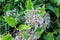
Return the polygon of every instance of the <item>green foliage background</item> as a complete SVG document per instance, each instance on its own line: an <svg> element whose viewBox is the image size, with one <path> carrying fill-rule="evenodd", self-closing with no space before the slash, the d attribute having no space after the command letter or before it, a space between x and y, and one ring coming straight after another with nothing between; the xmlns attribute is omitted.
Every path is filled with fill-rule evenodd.
<svg viewBox="0 0 60 40"><path fill-rule="evenodd" d="M50 17L51 17L50 28L48 30L47 28L45 32L44 29L38 29L37 31L39 35L36 35L38 36L38 40L60 40L60 0L0 0L0 35L2 35L2 34L10 32L10 25L12 27L16 27L17 23L16 20L5 16L6 11L11 10L15 8L19 11L17 12L20 13L20 17L24 16L22 14L23 10L24 11L32 9L39 9L39 7L42 7L41 11L42 10L44 9L44 7L41 6L45 5L45 10L45 11L49 11ZM23 24L23 21L20 21L20 24ZM42 13L42 17L44 12L44 11L40 12ZM7 34L6 36L11 36L9 35L11 34ZM29 27L25 25L21 25L24 26L25 26L29 28ZM6 40L8 39L4 39L2 40ZM23 27L22 30L23 28L26 29L26 28ZM14 24L13 22L14 20ZM4 21L4 19L5 19L5 20ZM20 20L21 20L21 19L20 18ZM7 21L7 22L6 23L6 21ZM18 22L18 24L19 24L19 23ZM9 24L9 25L8 26L8 24ZM8 30L8 31L7 32L7 30ZM39 34L39 33L40 33L41 34ZM12 39L13 39L14 38L12 38ZM11 38L11 37L10 37L10 38Z"/></svg>

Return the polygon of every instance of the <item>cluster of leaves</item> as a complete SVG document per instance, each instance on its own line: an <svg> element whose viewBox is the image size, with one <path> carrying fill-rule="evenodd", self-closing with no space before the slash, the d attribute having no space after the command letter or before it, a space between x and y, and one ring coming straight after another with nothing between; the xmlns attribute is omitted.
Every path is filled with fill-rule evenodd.
<svg viewBox="0 0 60 40"><path fill-rule="evenodd" d="M44 13L45 10L50 12L49 13L51 17L51 23L50 23L50 28L45 30L45 31L44 28L42 28L40 29L38 28L38 30L35 31L39 34L37 36L38 36L38 40L60 40L60 0L0 0L0 20L1 22L0 22L0 34L4 33L6 29L5 29L6 26L6 28L10 26L10 27L13 27L16 28L17 22L14 18L11 18L6 16L4 16L6 12L7 11L12 9L17 8L19 14L20 13L20 15L22 15L22 13L21 12L25 11L25 10L31 10L31 9L39 9L39 7L41 7L43 4L44 6L41 9L42 16L44 15L43 13ZM8 40L8 39L13 40L13 38L10 36L10 34L8 34L7 35L2 37L2 40ZM23 30L26 30L27 28L30 28L30 26L22 25L19 26L19 29L21 29L22 30L23 29ZM7 24L6 24L7 21ZM4 31L3 28L4 28ZM44 7L45 6L45 8ZM7 26L7 25L9 25ZM5 19L5 20L4 19ZM23 22L22 22L23 23ZM9 29L8 29L9 30ZM6 39L5 39L6 38ZM11 38L11 39L10 38Z"/></svg>
<svg viewBox="0 0 60 40"><path fill-rule="evenodd" d="M12 37L9 32L8 34L2 37L2 40L13 40L15 38L12 38Z"/></svg>

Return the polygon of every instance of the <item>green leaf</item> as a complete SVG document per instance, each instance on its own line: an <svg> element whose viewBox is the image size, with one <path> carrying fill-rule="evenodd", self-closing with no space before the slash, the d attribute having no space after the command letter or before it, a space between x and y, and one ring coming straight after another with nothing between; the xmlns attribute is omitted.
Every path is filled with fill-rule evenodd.
<svg viewBox="0 0 60 40"><path fill-rule="evenodd" d="M59 17L59 8L55 7L54 10L55 15L58 17Z"/></svg>
<svg viewBox="0 0 60 40"><path fill-rule="evenodd" d="M53 3L57 3L57 5L60 5L60 0L56 1L58 0L49 0Z"/></svg>
<svg viewBox="0 0 60 40"><path fill-rule="evenodd" d="M15 0L16 3L18 0Z"/></svg>
<svg viewBox="0 0 60 40"><path fill-rule="evenodd" d="M6 0L0 0L0 2L4 2Z"/></svg>
<svg viewBox="0 0 60 40"><path fill-rule="evenodd" d="M8 35L2 36L2 40L15 40L11 37L10 33L6 34Z"/></svg>
<svg viewBox="0 0 60 40"><path fill-rule="evenodd" d="M45 5L43 5L40 9L42 16L44 16L45 10Z"/></svg>
<svg viewBox="0 0 60 40"><path fill-rule="evenodd" d="M3 16L3 17L8 24L12 27L16 27L17 21L15 19L7 17L8 16Z"/></svg>
<svg viewBox="0 0 60 40"><path fill-rule="evenodd" d="M60 40L60 34L58 34L56 38L56 40Z"/></svg>
<svg viewBox="0 0 60 40"><path fill-rule="evenodd" d="M24 9L22 5L22 3L20 3L20 6L21 10L25 10Z"/></svg>
<svg viewBox="0 0 60 40"><path fill-rule="evenodd" d="M31 28L31 27L24 24L22 25L20 25L18 29L21 30L26 30Z"/></svg>
<svg viewBox="0 0 60 40"><path fill-rule="evenodd" d="M23 31L21 35L20 33L20 37L25 37L23 38L27 40L28 38L28 34L27 36L28 32L27 31Z"/></svg>
<svg viewBox="0 0 60 40"><path fill-rule="evenodd" d="M27 36L28 32L25 31L24 34L24 38L27 40L28 38L28 34Z"/></svg>
<svg viewBox="0 0 60 40"><path fill-rule="evenodd" d="M53 33L49 32L48 33L44 35L44 39L47 40L54 40L54 36Z"/></svg>
<svg viewBox="0 0 60 40"><path fill-rule="evenodd" d="M56 3L57 0L50 0L52 3Z"/></svg>
<svg viewBox="0 0 60 40"><path fill-rule="evenodd" d="M10 5L11 4L7 3L4 8L4 10L3 8L4 13L8 10L10 10Z"/></svg>
<svg viewBox="0 0 60 40"><path fill-rule="evenodd" d="M40 38L42 34L45 30L45 28L38 28L36 31L37 35L36 35L38 39Z"/></svg>
<svg viewBox="0 0 60 40"><path fill-rule="evenodd" d="M0 17L0 21L4 20L3 19L3 17Z"/></svg>
<svg viewBox="0 0 60 40"><path fill-rule="evenodd" d="M46 4L46 8L54 12L54 6L53 8L50 4Z"/></svg>
<svg viewBox="0 0 60 40"><path fill-rule="evenodd" d="M60 28L58 28L57 31L60 35Z"/></svg>
<svg viewBox="0 0 60 40"><path fill-rule="evenodd" d="M57 5L60 5L60 0L58 0L57 3Z"/></svg>
<svg viewBox="0 0 60 40"><path fill-rule="evenodd" d="M50 11L54 12L58 19L59 15L59 8L51 6L52 5L46 4L47 9L52 10Z"/></svg>
<svg viewBox="0 0 60 40"><path fill-rule="evenodd" d="M31 0L26 0L26 4L25 7L26 5L26 10L29 10L33 8L33 4Z"/></svg>

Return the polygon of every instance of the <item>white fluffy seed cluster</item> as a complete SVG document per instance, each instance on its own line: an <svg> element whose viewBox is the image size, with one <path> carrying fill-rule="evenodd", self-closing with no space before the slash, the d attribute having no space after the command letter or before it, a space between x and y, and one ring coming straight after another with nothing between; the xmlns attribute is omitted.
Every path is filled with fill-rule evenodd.
<svg viewBox="0 0 60 40"><path fill-rule="evenodd" d="M9 10L6 12L6 16L12 17L10 16L16 15L16 9L12 9L14 10Z"/></svg>
<svg viewBox="0 0 60 40"><path fill-rule="evenodd" d="M23 35L26 33L24 32L19 32L16 36L14 40L37 40L37 37L35 32L31 31L30 34L28 31L27 35ZM21 35L22 35L22 36L21 37ZM27 37L27 38L26 39L26 37Z"/></svg>
<svg viewBox="0 0 60 40"><path fill-rule="evenodd" d="M39 14L39 10L30 10L26 12L26 16L25 17L26 19L25 24L30 25L31 27L31 25L36 28L39 27L48 27L48 26L50 22L50 15L49 14L45 12L43 17L42 17L40 12Z"/></svg>

